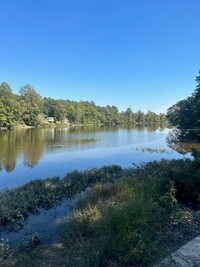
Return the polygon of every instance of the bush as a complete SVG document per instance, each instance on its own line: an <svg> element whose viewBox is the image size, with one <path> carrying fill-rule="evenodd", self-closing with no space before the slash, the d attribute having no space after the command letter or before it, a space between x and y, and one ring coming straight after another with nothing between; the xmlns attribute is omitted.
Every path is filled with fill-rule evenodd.
<svg viewBox="0 0 200 267"><path fill-rule="evenodd" d="M196 160L186 159L182 159L180 160L162 160L159 162L156 161L147 163L146 165L136 170L136 176L141 178L146 177L149 179L155 179L166 185L172 182L176 191L175 195L179 203L182 205L188 206L196 209L200 206L200 167L199 162L195 159Z"/></svg>

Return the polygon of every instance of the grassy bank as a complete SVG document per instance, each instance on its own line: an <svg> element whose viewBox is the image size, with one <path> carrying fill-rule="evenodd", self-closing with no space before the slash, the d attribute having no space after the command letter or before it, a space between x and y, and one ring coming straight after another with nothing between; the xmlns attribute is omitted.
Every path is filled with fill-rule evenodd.
<svg viewBox="0 0 200 267"><path fill-rule="evenodd" d="M200 168L198 157L194 160L163 160L159 162L152 162L140 167L129 169L123 169L118 166L112 166L81 172L72 172L62 179L57 177L44 180L36 180L16 189L1 193L0 198L0 222L2 227L15 228L23 226L24 221L30 213L35 212L41 207L49 208L68 197L72 197L89 187L91 192L79 200L77 207L67 219L67 231L58 243L50 246L40 245L28 253L13 252L12 257L3 262L4 266L31 266L39 264L39 266L139 266L150 266L154 263L192 238L200 234L200 218L199 213L200 197Z"/></svg>

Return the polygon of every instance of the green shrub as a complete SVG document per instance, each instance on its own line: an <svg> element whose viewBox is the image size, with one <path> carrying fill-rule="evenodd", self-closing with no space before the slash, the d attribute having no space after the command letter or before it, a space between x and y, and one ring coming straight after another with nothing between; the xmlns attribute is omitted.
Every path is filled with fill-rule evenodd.
<svg viewBox="0 0 200 267"><path fill-rule="evenodd" d="M155 176L157 181L163 181L164 184L168 184L172 182L176 191L176 197L179 203L193 208L198 208L200 204L200 166L198 160L184 159L179 160L162 160L159 162L156 161L147 163L146 165L141 167L137 169L135 175L142 178L145 177L149 179L155 179Z"/></svg>

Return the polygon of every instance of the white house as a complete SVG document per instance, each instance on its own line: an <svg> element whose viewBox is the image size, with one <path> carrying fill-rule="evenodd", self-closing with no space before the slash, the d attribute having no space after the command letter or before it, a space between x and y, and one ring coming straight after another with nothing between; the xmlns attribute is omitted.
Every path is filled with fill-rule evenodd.
<svg viewBox="0 0 200 267"><path fill-rule="evenodd" d="M47 117L48 122L54 122L54 118L52 117Z"/></svg>

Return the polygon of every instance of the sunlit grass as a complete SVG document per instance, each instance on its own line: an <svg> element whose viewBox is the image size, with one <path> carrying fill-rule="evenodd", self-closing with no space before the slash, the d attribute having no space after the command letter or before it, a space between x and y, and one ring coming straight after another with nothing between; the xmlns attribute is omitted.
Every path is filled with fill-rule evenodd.
<svg viewBox="0 0 200 267"><path fill-rule="evenodd" d="M138 264L144 266L154 261L158 255L162 255L164 248L161 242L164 236L164 231L175 218L178 212L176 199L174 197L173 185L165 189L163 194L159 194L159 186L152 186L152 183L145 182L138 179L127 179L120 180L113 184L98 184L92 187L90 194L79 201L78 208L68 217L68 240L78 240L83 248L86 262L93 262L94 266L107 266L112 263L117 262L121 267L125 264Z"/></svg>

